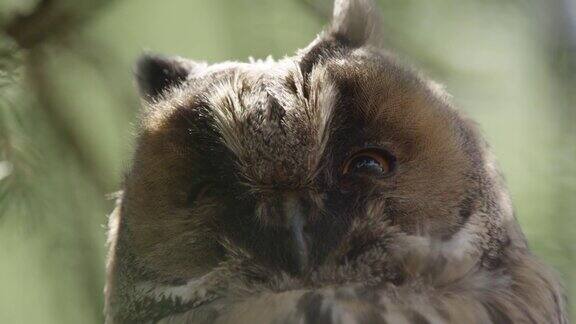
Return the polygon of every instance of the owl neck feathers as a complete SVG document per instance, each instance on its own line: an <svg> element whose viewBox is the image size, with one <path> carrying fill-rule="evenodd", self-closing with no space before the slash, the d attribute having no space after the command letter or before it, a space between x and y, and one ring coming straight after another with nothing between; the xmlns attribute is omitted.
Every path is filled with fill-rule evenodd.
<svg viewBox="0 0 576 324"><path fill-rule="evenodd" d="M110 241L116 252L110 256L108 285L107 289L108 301L115 301L115 309L122 309L122 315L109 308L107 316L132 320L158 318L195 310L201 311L215 303L238 301L254 295L306 289L322 289L336 285L343 285L351 287L372 287L388 284L401 287L404 282L425 278L428 283L434 286L448 285L481 286L494 268L494 260L499 259L506 253L502 248L490 251L492 260L487 263L486 246L494 244L487 241L495 238L486 230L479 231L480 224L495 217L475 212L467 223L449 240L443 241L425 237L402 234L398 228L387 223L373 219L360 219L352 224L349 232L338 249L328 257L326 263L305 277L295 277L282 273L276 273L253 262L249 253L231 244L226 245L228 259L210 272L197 278L190 279L180 284L169 284L156 280L140 267L129 249L118 235L121 231L120 213L112 213L110 220Z"/></svg>
<svg viewBox="0 0 576 324"><path fill-rule="evenodd" d="M130 248L127 241L129 234L120 214L122 197L117 199L117 207L110 216L108 225L109 229L108 239L109 251L107 267L107 280L105 289L106 301L105 307L106 323L147 322L159 320L171 314L185 312L202 304L212 301L215 297L206 287L209 281L209 276L191 279L182 283L167 283L163 280L158 280L158 277L139 262L137 257Z"/></svg>

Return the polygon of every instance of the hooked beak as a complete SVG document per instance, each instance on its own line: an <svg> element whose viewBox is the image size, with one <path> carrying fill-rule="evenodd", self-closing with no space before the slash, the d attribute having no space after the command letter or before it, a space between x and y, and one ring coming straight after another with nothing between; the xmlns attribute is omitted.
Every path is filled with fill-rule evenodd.
<svg viewBox="0 0 576 324"><path fill-rule="evenodd" d="M308 266L308 262L309 254L308 247L304 233L304 226L306 222L303 208L301 202L297 197L291 195L286 198L284 205L284 210L287 222L286 224L289 232L291 249L293 253L297 268L299 272L303 272Z"/></svg>

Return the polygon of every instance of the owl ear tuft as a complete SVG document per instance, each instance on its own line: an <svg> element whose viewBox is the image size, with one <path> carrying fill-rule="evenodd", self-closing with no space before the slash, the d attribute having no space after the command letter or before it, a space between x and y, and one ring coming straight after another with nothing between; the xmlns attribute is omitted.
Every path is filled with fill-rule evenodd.
<svg viewBox="0 0 576 324"><path fill-rule="evenodd" d="M338 39L343 39L351 45L357 47L365 45L381 45L382 40L382 18L379 9L373 0L335 0L332 21L329 29L329 33Z"/></svg>
<svg viewBox="0 0 576 324"><path fill-rule="evenodd" d="M147 100L153 100L169 89L182 83L188 79L192 73L199 69L201 65L192 61L179 57L170 57L153 54L144 54L137 61L135 69L135 76L140 93L143 98Z"/></svg>

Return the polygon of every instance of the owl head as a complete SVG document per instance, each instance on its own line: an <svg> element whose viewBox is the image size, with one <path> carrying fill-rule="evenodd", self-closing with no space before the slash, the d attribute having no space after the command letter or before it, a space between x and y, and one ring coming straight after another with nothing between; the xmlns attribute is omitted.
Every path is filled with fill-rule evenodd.
<svg viewBox="0 0 576 324"><path fill-rule="evenodd" d="M402 247L400 237L425 237L452 247L455 252L477 251L487 265L496 261L502 248L511 244L525 246L514 219L509 199L496 166L476 125L455 108L442 87L402 64L383 47L379 13L370 0L336 0L332 23L309 45L294 56L277 61L228 62L211 65L178 57L144 55L137 64L136 75L144 106L132 165L125 179L123 197L112 235L117 255L114 261L117 273L134 282L150 280L170 284L202 277L242 254L243 262L294 278L303 278L325 266L350 264L375 248Z"/></svg>

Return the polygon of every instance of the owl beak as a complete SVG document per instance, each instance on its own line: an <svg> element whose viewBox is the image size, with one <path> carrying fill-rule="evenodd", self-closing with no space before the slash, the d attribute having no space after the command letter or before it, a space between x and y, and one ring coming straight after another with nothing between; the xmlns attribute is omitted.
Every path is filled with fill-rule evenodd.
<svg viewBox="0 0 576 324"><path fill-rule="evenodd" d="M308 247L304 233L304 226L306 221L302 205L298 198L290 196L286 198L284 207L287 224L290 235L290 240L291 248L295 258L296 266L299 272L303 272L308 266Z"/></svg>
<svg viewBox="0 0 576 324"><path fill-rule="evenodd" d="M290 222L291 240L292 238L293 250L296 257L297 267L301 272L307 267L308 259L308 250L306 241L303 233L304 221L302 215L298 215L291 218Z"/></svg>

